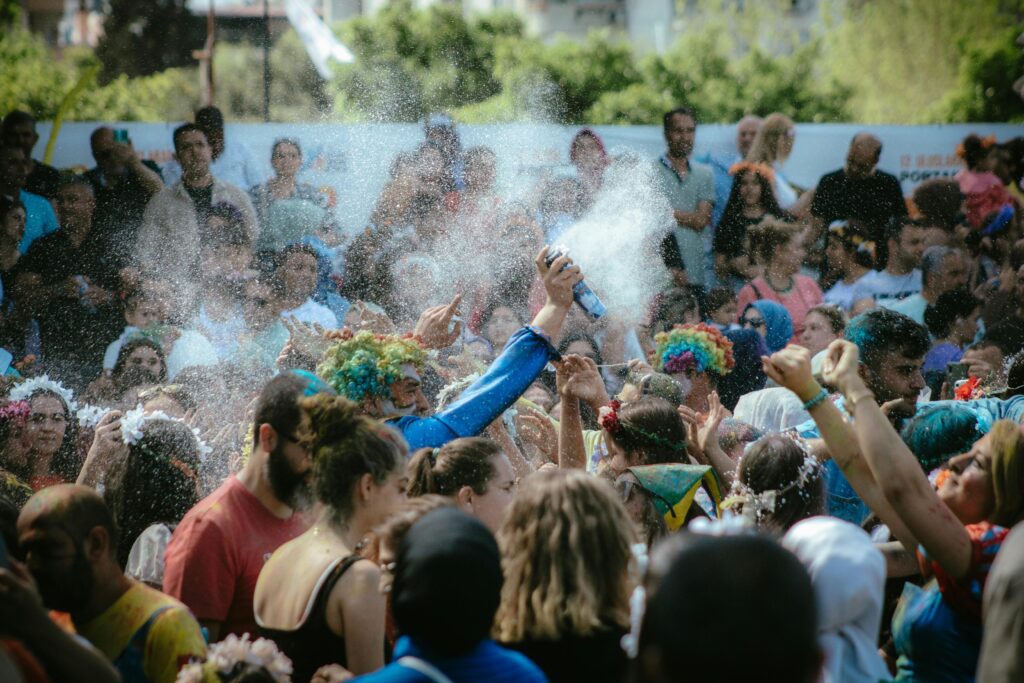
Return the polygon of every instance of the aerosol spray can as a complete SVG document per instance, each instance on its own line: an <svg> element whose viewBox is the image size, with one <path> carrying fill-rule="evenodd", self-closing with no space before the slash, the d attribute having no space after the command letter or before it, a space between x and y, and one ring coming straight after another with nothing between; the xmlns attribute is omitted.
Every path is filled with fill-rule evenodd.
<svg viewBox="0 0 1024 683"><path fill-rule="evenodd" d="M581 280L573 288L574 300L591 320L597 320L605 314L607 309L600 299L586 283L585 280ZM568 250L565 246L556 245L550 247L546 259L546 263L549 267L558 257L563 255L568 256Z"/></svg>

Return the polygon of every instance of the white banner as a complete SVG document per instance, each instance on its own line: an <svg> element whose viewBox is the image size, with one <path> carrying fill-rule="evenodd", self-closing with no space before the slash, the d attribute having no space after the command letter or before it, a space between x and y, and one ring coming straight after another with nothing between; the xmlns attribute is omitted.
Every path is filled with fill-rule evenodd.
<svg viewBox="0 0 1024 683"><path fill-rule="evenodd" d="M423 141L423 127L418 124L348 124L270 123L266 124L227 124L226 137L245 145L265 164L264 173L270 177L269 157L273 140L282 137L296 138L303 148L303 169L299 179L327 189L336 197L339 219L348 231L362 230L387 176L389 165L399 152L412 150ZM843 166L849 143L855 132L870 131L884 141L879 167L897 176L906 195L927 178L952 175L961 167L954 150L967 133L994 134L999 142L1024 134L1021 126L1006 124L966 124L923 126L864 126L853 124L798 124L794 150L784 169L787 179L802 187L814 187L822 175ZM498 183L509 194L534 185L544 176L572 173L568 160L568 145L579 126L534 124L462 125L458 127L464 148L486 144L498 155ZM52 163L60 168L79 167L82 171L95 165L89 146L89 134L100 124L128 130L134 145L144 157L162 164L173 158L171 132L179 123L113 123L75 122L62 125ZM596 130L612 154L629 151L654 159L664 151L662 132L659 126L596 126ZM695 156L709 150L734 148L735 126L706 124L698 128ZM40 158L51 124L40 124L35 158Z"/></svg>
<svg viewBox="0 0 1024 683"><path fill-rule="evenodd" d="M330 79L332 75L328 62L333 59L343 63L351 63L356 59L348 48L341 43L326 24L316 14L307 0L285 0L285 9L289 21L295 29L303 43L310 58L320 75L325 79Z"/></svg>

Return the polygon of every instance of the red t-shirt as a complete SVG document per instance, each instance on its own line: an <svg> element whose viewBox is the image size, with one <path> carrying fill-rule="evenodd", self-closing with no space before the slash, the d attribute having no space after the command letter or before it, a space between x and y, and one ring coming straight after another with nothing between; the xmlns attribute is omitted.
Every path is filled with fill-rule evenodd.
<svg viewBox="0 0 1024 683"><path fill-rule="evenodd" d="M253 610L253 598L258 577L266 561L278 547L307 530L307 520L298 513L284 520L273 515L234 475L219 488L189 511L175 530L166 551L163 590L189 607L197 619L223 622L220 639L229 634L258 633Z"/></svg>

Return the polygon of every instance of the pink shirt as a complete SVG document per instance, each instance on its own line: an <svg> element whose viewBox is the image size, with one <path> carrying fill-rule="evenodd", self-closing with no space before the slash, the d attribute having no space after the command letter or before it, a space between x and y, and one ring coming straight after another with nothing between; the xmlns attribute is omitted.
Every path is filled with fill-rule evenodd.
<svg viewBox="0 0 1024 683"><path fill-rule="evenodd" d="M798 274L794 276L794 284L788 292L780 293L776 291L760 276L740 289L737 300L740 317L748 306L755 301L763 299L776 302L784 306L790 314L793 323L794 333L792 341L797 342L803 329L804 320L808 311L823 302L823 296L822 292L814 280L806 276Z"/></svg>

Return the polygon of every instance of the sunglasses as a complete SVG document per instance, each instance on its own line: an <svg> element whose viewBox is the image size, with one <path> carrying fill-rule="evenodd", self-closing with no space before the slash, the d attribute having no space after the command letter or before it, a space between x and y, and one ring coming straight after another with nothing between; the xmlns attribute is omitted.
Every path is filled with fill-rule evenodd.
<svg viewBox="0 0 1024 683"><path fill-rule="evenodd" d="M761 328L766 327L766 321L762 318L748 318L744 317L741 321L744 327Z"/></svg>

